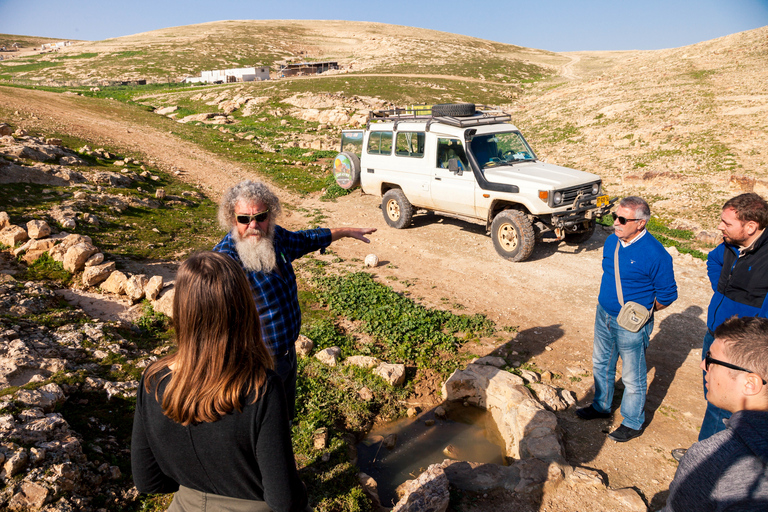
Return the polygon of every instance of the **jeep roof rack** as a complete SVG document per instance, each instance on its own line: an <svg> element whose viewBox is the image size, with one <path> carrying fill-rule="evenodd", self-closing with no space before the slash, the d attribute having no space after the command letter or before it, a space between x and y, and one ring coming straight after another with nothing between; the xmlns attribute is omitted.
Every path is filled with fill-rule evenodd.
<svg viewBox="0 0 768 512"><path fill-rule="evenodd" d="M399 108L371 111L368 116L367 127L369 128L372 122L382 122L393 121L396 126L399 122L408 121L423 121L428 123L437 122L458 127L466 127L493 124L511 121L511 115L507 114L500 110L485 106L479 106L474 115L464 117L454 116L436 116L431 114L431 105L418 105L408 108Z"/></svg>

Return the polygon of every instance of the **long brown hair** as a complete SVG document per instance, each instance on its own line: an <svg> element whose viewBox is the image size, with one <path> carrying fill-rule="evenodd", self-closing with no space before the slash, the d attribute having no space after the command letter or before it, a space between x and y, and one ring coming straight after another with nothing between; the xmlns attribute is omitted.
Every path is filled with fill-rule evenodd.
<svg viewBox="0 0 768 512"><path fill-rule="evenodd" d="M231 257L217 252L200 252L191 256L180 266L176 279L173 306L173 320L178 348L176 352L152 364L145 373L145 388L149 393L161 370L170 368L170 380L166 387L162 401L164 415L183 425L215 421L232 410L242 411L242 400L253 391L256 400L266 379L266 369L273 367L272 359L261 337L258 312L245 273Z"/></svg>

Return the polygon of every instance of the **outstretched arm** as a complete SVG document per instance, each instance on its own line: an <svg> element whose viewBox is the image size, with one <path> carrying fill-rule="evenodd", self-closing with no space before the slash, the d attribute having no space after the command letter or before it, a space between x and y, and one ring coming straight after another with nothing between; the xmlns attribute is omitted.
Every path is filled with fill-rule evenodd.
<svg viewBox="0 0 768 512"><path fill-rule="evenodd" d="M366 243L370 243L370 240L364 236L370 234L378 230L375 228L332 228L330 229L333 242L334 241L348 237L357 239Z"/></svg>

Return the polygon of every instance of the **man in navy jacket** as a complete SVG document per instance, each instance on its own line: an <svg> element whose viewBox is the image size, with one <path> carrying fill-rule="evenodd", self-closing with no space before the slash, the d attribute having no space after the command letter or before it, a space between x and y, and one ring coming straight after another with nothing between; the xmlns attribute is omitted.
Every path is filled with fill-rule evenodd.
<svg viewBox="0 0 768 512"><path fill-rule="evenodd" d="M703 341L702 359L714 341L714 330L727 319L735 315L741 317L747 316L768 317L768 306L765 299L768 292L768 234L765 229L768 222L768 203L756 193L745 193L728 200L723 206L719 228L723 235L723 242L709 253L707 263L708 274L714 293L708 308L707 331ZM708 402L699 437L701 441L725 429L724 419L729 418L731 413ZM706 399L707 391L705 386L704 393Z"/></svg>

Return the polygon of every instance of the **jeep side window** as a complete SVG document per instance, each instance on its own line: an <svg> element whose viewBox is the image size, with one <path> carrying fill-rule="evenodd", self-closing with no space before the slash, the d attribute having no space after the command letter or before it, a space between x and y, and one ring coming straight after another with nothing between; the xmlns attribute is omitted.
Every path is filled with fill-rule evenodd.
<svg viewBox="0 0 768 512"><path fill-rule="evenodd" d="M424 132L398 132L397 134L395 148L396 155L401 156L422 158L424 156L425 134Z"/></svg>
<svg viewBox="0 0 768 512"><path fill-rule="evenodd" d="M465 152L462 144L459 139L445 138L438 138L437 149L437 162L436 166L440 168L448 168L448 163L451 158L458 158L458 166L460 170L468 169L468 165Z"/></svg>
<svg viewBox="0 0 768 512"><path fill-rule="evenodd" d="M371 154L390 155L392 151L392 132L386 131L381 131L377 132L371 132L369 138L367 150L367 153Z"/></svg>
<svg viewBox="0 0 768 512"><path fill-rule="evenodd" d="M356 131L342 131L341 148L341 152L350 152L355 154L359 157L362 153L363 131L358 130Z"/></svg>

